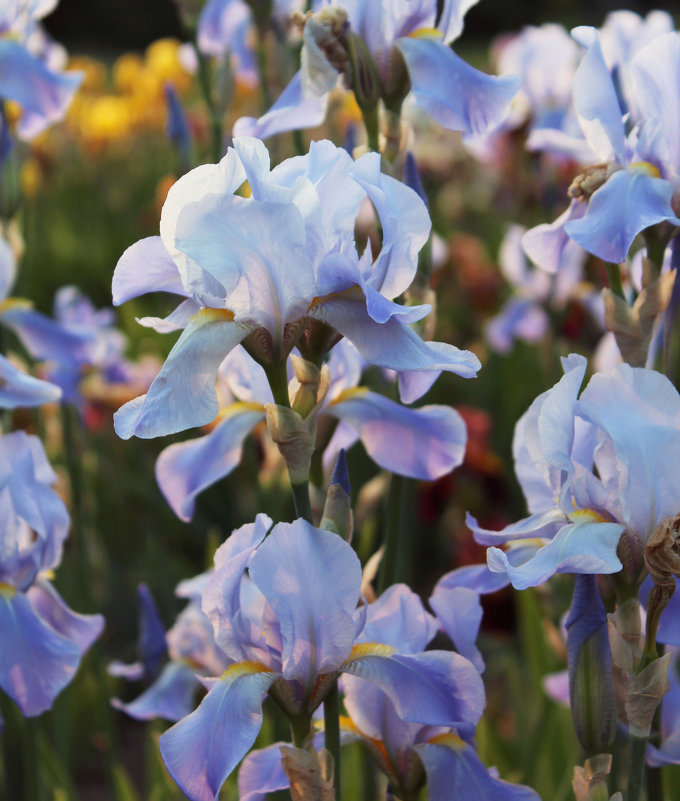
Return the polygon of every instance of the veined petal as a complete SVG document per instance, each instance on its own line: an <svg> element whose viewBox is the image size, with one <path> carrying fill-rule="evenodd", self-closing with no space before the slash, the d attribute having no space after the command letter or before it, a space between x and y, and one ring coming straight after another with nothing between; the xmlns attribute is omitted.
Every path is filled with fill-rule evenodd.
<svg viewBox="0 0 680 801"><path fill-rule="evenodd" d="M0 630L2 630L3 646L0 650L0 686L19 706L24 715L30 717L38 715L51 707L55 698L74 676L81 657L81 651L75 643L58 633L40 617L24 594L17 592L3 584L0 588Z"/></svg>
<svg viewBox="0 0 680 801"><path fill-rule="evenodd" d="M477 801L540 801L538 794L530 788L522 785L515 785L498 779L483 765L472 746L452 733L433 738L430 742L417 744L413 746L424 766L427 776L428 801L448 801L455 798L473 798Z"/></svg>
<svg viewBox="0 0 680 801"><path fill-rule="evenodd" d="M249 330L247 326L233 322L233 315L225 310L203 309L184 331L171 351L163 367L151 385L147 394L130 401L114 414L114 427L120 438L127 439L134 435L143 438L152 438L208 423L216 416L219 407L215 389L215 382L219 366L229 351L245 337Z"/></svg>
<svg viewBox="0 0 680 801"><path fill-rule="evenodd" d="M171 662L166 664L158 677L151 686L131 702L124 703L114 697L111 702L113 706L138 720L151 720L157 718L172 721L177 721L189 715L194 708L196 695L201 686L195 670L183 662Z"/></svg>
<svg viewBox="0 0 680 801"><path fill-rule="evenodd" d="M384 323L376 323L368 314L363 293L358 299L347 293L340 293L314 303L308 310L308 314L322 320L335 328L352 342L363 357L371 364L401 371L439 371L446 370L465 377L474 377L482 365L473 353L460 350L451 345L424 342L415 332L396 317L392 317Z"/></svg>
<svg viewBox="0 0 680 801"><path fill-rule="evenodd" d="M335 671L351 651L354 637L353 613L359 598L361 579L361 566L352 548L336 534L317 529L301 518L291 524L279 523L253 556L249 567L250 577L269 602L281 626L283 678L299 680L308 687L312 687L319 673Z"/></svg>
<svg viewBox="0 0 680 801"><path fill-rule="evenodd" d="M647 227L666 220L680 225L671 207L671 199L674 189L672 184L668 181L630 170L620 170L612 175L591 197L584 218L565 223L565 232L585 249L608 262L619 263L625 259L635 237Z"/></svg>
<svg viewBox="0 0 680 801"><path fill-rule="evenodd" d="M321 124L325 118L328 104L328 93L319 96L304 94L302 88L301 71L298 71L270 110L257 119L252 117L242 117L237 120L233 129L233 136L247 136L256 137L263 140L282 132L314 127Z"/></svg>
<svg viewBox="0 0 680 801"><path fill-rule="evenodd" d="M484 687L478 672L468 660L453 652L433 651L412 655L400 655L393 647L372 643L364 643L355 646L350 656L341 666L341 670L371 682L384 691L393 703L400 718L406 721L434 725L461 727L471 734L481 715L485 704Z"/></svg>
<svg viewBox="0 0 680 801"><path fill-rule="evenodd" d="M349 423L358 433L369 455L380 466L395 473L425 480L433 480L446 474L462 463L467 439L467 433L464 421L453 408L442 406L427 406L416 409L405 407L373 392L351 390L342 394L328 406L328 413Z"/></svg>
<svg viewBox="0 0 680 801"><path fill-rule="evenodd" d="M196 497L204 490L226 476L240 463L243 442L255 425L266 417L264 409L257 405L239 403L225 409L221 420L210 434L187 442L173 444L161 452L156 463L156 479L168 503L180 519L189 521L193 515Z"/></svg>
<svg viewBox="0 0 680 801"><path fill-rule="evenodd" d="M519 590L542 584L555 573L582 573L609 574L618 572L623 567L616 553L619 540L626 526L615 523L596 523L587 522L564 525L553 539L535 552L534 556L522 564L514 566L510 564L506 553L495 547L487 549L488 566L492 571L507 574L513 586Z"/></svg>
<svg viewBox="0 0 680 801"><path fill-rule="evenodd" d="M82 79L82 74L73 72L59 73L49 70L41 60L34 56L19 42L9 37L3 37L0 41L0 96L4 99L14 100L22 106L40 116L48 122L54 122L61 119Z"/></svg>
<svg viewBox="0 0 680 801"><path fill-rule="evenodd" d="M476 519L467 512L466 517L466 524L473 533L475 540L481 545L497 545L512 540L532 538L539 538L552 537L566 521L566 516L559 507L556 506L547 510L533 514L515 523L509 525L498 531L485 529L479 526Z"/></svg>
<svg viewBox="0 0 680 801"><path fill-rule="evenodd" d="M262 723L262 702L272 683L278 678L278 674L264 670L255 663L238 663L231 666L213 686L195 711L165 732L160 738L161 753L167 768L178 785L191 801L216 801L222 784L254 743Z"/></svg>
<svg viewBox="0 0 680 801"><path fill-rule="evenodd" d="M444 44L430 39L401 38L395 43L406 61L412 86L412 91L416 104L446 128L474 136L479 136L489 132L502 121L509 109L510 102L520 87L519 76L491 76L477 70L463 60Z"/></svg>
<svg viewBox="0 0 680 801"><path fill-rule="evenodd" d="M5 357L0 355L0 408L11 409L36 406L58 400L61 396L62 392L60 388L54 384L36 378L25 373L18 369Z"/></svg>
<svg viewBox="0 0 680 801"><path fill-rule="evenodd" d="M140 240L126 249L116 265L112 281L113 304L117 306L131 299L152 291L163 291L185 296L188 294L184 287L177 267L159 235Z"/></svg>
<svg viewBox="0 0 680 801"><path fill-rule="evenodd" d="M289 743L279 742L264 748L252 751L245 758L239 770L238 779L238 789L240 801L265 801L267 794L289 788L289 782L282 765L280 747Z"/></svg>

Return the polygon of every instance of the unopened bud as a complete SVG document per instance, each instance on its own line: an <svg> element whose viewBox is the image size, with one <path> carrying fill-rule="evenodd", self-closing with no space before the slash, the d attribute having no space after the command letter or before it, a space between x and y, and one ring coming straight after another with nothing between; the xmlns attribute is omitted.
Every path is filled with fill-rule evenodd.
<svg viewBox="0 0 680 801"><path fill-rule="evenodd" d="M616 713L612 674L612 662L608 636L607 617L595 577L588 574L577 574L575 578L574 593L571 608L566 622L570 697L572 715L577 736L587 755L592 756L605 752L612 741L616 730Z"/></svg>
<svg viewBox="0 0 680 801"><path fill-rule="evenodd" d="M290 391L291 399L291 408L303 418L308 416L317 404L317 397L322 376L322 370L312 363L292 353L290 357L292 363L296 379Z"/></svg>
<svg viewBox="0 0 680 801"><path fill-rule="evenodd" d="M289 780L291 798L295 801L335 801L335 792L333 782L333 759L330 753L325 748L318 754L311 743L304 749L296 748L288 745L280 746L281 762L284 771Z"/></svg>
<svg viewBox="0 0 680 801"><path fill-rule="evenodd" d="M610 177L616 172L622 169L621 165L615 162L605 162L586 167L583 172L576 175L568 189L568 195L573 198L583 201L588 200L596 190L603 186Z"/></svg>
<svg viewBox="0 0 680 801"><path fill-rule="evenodd" d="M638 581L643 564L643 547L642 542L637 533L625 530L620 537L617 549L617 555L621 561L623 566L620 576L630 587L635 586Z"/></svg>
<svg viewBox="0 0 680 801"><path fill-rule="evenodd" d="M3 116L0 122L2 129L0 140L0 220L9 221L18 211L21 205L21 162L17 147L12 144L9 134L6 120Z"/></svg>
<svg viewBox="0 0 680 801"><path fill-rule="evenodd" d="M319 527L337 533L350 543L353 531L353 516L351 504L350 487L346 457L344 449L340 452L327 494L321 522Z"/></svg>
<svg viewBox="0 0 680 801"><path fill-rule="evenodd" d="M177 151L182 171L188 171L191 166L191 134L187 118L180 100L172 83L166 82L164 89L167 111L166 132L169 139Z"/></svg>
<svg viewBox="0 0 680 801"><path fill-rule="evenodd" d="M367 110L371 111L376 110L381 96L381 83L375 63L363 40L351 32L347 38L349 60L351 67L351 82L350 87L353 91L358 105L362 111Z"/></svg>
<svg viewBox="0 0 680 801"><path fill-rule="evenodd" d="M644 558L645 564L655 584L662 586L666 585L673 589L675 588L675 577L680 578L680 514L674 517L665 519L657 526L650 537L644 550Z"/></svg>
<svg viewBox="0 0 680 801"><path fill-rule="evenodd" d="M276 443L288 469L291 483L300 484L308 480L312 455L315 449L316 419L304 420L298 413L287 407L269 403L265 407L268 430L272 439Z"/></svg>
<svg viewBox="0 0 680 801"><path fill-rule="evenodd" d="M649 736L653 717L662 699L670 688L668 673L669 663L672 656L670 652L654 660L641 671L632 677L626 702L626 714L630 735L644 738Z"/></svg>

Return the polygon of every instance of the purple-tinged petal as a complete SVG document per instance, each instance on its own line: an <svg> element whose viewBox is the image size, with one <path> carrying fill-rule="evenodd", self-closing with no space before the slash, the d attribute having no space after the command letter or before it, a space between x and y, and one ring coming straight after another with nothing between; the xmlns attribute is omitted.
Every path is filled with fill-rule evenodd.
<svg viewBox="0 0 680 801"><path fill-rule="evenodd" d="M172 721L177 721L189 715L194 710L196 694L202 685L196 676L195 669L181 662L171 662L165 666L156 680L151 686L133 701L124 703L114 697L111 702L113 706L138 720L151 720L157 718Z"/></svg>
<svg viewBox="0 0 680 801"><path fill-rule="evenodd" d="M675 189L669 181L630 170L620 170L612 175L591 197L584 218L565 223L565 232L585 249L608 262L619 263L625 259L636 236L648 227L665 220L680 224L671 207L671 198Z"/></svg>
<svg viewBox="0 0 680 801"><path fill-rule="evenodd" d="M394 705L398 715L402 720L424 724L457 727L471 734L481 716L485 701L483 684L478 672L470 662L460 655L449 651L433 651L412 655L397 654L393 647L374 643L366 643L355 646L349 658L341 665L341 670L371 682L385 692Z"/></svg>
<svg viewBox="0 0 680 801"><path fill-rule="evenodd" d="M354 635L353 613L359 598L361 579L361 566L352 548L340 536L315 528L301 518L291 524L279 523L252 557L249 569L251 579L268 600L281 627L283 676L288 679L298 679L308 687L312 687L318 674L335 670L351 652Z"/></svg>
<svg viewBox="0 0 680 801"><path fill-rule="evenodd" d="M420 598L404 584L396 584L385 590L377 600L366 607L366 620L360 635L361 641L378 642L397 648L400 653L417 653L423 651L438 631L437 619L426 611Z"/></svg>
<svg viewBox="0 0 680 801"><path fill-rule="evenodd" d="M238 663L231 666L213 686L195 711L165 732L160 738L161 753L167 768L178 785L191 801L216 801L222 784L254 743L262 724L262 702L270 686L279 676L275 673L261 670L256 663Z"/></svg>
<svg viewBox="0 0 680 801"><path fill-rule="evenodd" d="M240 801L265 801L267 794L289 788L289 782L282 765L280 747L289 744L282 742L277 742L265 748L252 751L245 758L239 770L238 779L238 789Z"/></svg>
<svg viewBox="0 0 680 801"><path fill-rule="evenodd" d="M465 587L446 587L438 585L428 602L441 622L443 629L451 639L458 652L471 661L480 674L484 669L484 661L481 654L475 645L479 631L483 613L478 593Z"/></svg>
<svg viewBox="0 0 680 801"><path fill-rule="evenodd" d="M380 466L395 473L424 480L433 480L446 474L462 463L467 440L466 426L460 415L453 408L442 406L427 406L416 409L409 408L360 387L342 394L327 407L328 413L349 423L358 433L370 457Z"/></svg>
<svg viewBox="0 0 680 801"><path fill-rule="evenodd" d="M461 587L470 589L480 594L494 593L508 586L509 580L501 574L495 573L489 570L486 564L463 566L447 573L438 581L434 591L437 592L439 588L448 589Z"/></svg>
<svg viewBox="0 0 680 801"><path fill-rule="evenodd" d="M623 567L616 553L619 540L626 526L615 523L586 523L564 525L552 540L536 551L535 555L521 565L514 566L510 564L506 553L495 547L489 548L487 556L489 566L492 571L507 574L513 586L519 590L532 586L538 586L556 573L582 573L609 574L618 572Z"/></svg>
<svg viewBox="0 0 680 801"><path fill-rule="evenodd" d="M468 10L477 4L478 0L444 0L438 22L437 27L442 33L444 41L448 44L458 38L462 32L464 23L463 19Z"/></svg>
<svg viewBox="0 0 680 801"><path fill-rule="evenodd" d="M543 680L543 686L546 693L551 700L566 707L570 706L569 679L569 672L566 670L555 673L546 675Z"/></svg>
<svg viewBox="0 0 680 801"><path fill-rule="evenodd" d="M514 345L516 339L535 344L543 338L549 326L549 319L547 313L534 300L519 298L511 298L497 315L485 326L485 335L490 345L498 352L504 354L510 351Z"/></svg>
<svg viewBox="0 0 680 801"><path fill-rule="evenodd" d="M481 762L473 747L452 733L435 738L431 742L418 744L413 747L423 764L427 775L428 801L449 801L450 799L467 798L477 801L540 801L539 795L530 788L522 785L515 785L498 779Z"/></svg>
<svg viewBox="0 0 680 801"><path fill-rule="evenodd" d="M243 442L251 431L265 416L264 409L253 405L239 403L226 408L221 414L221 420L212 432L206 436L169 446L161 452L156 463L156 478L163 494L176 515L185 522L192 519L196 497L207 488L229 474L241 462Z"/></svg>
<svg viewBox="0 0 680 801"><path fill-rule="evenodd" d="M260 118L244 117L237 120L233 129L233 136L247 136L256 137L264 140L276 134L288 131L319 126L325 118L328 104L328 94L318 95L304 95L302 88L301 72L298 71L273 106Z"/></svg>
<svg viewBox="0 0 680 801"><path fill-rule="evenodd" d="M135 435L142 438L150 438L176 432L213 421L219 408L215 387L218 368L225 357L248 333L248 327L232 321L234 316L224 310L203 309L184 331L172 349L161 370L146 394L127 403L114 414L114 425L117 435L126 440Z"/></svg>
<svg viewBox="0 0 680 801"><path fill-rule="evenodd" d="M415 103L441 125L446 128L474 136L480 136L490 131L502 121L509 109L509 104L521 85L518 76L491 76L477 70L463 60L441 42L429 39L402 38L395 43L404 57L409 73Z"/></svg>
<svg viewBox="0 0 680 801"><path fill-rule="evenodd" d="M580 27L573 30L572 35L588 49L574 75L573 100L579 118L579 122L589 145L602 161L616 160L623 161L625 154L625 133L621 109L613 79L604 59L598 32L593 28Z"/></svg>
<svg viewBox="0 0 680 801"><path fill-rule="evenodd" d="M41 380L27 374L18 369L4 357L0 355L0 408L11 409L38 406L44 403L54 402L60 398L62 394L60 387L46 381Z"/></svg>
<svg viewBox="0 0 680 801"><path fill-rule="evenodd" d="M82 79L82 74L73 72L63 73L53 72L45 66L41 60L29 53L23 45L9 37L4 37L0 42L0 97L13 100L31 112L44 119L46 123L52 123L62 118L74 94Z"/></svg>
<svg viewBox="0 0 680 801"><path fill-rule="evenodd" d="M159 235L140 240L126 249L116 265L112 281L113 304L117 306L131 299L153 291L163 291L184 296L188 295L183 286L180 273Z"/></svg>
<svg viewBox="0 0 680 801"><path fill-rule="evenodd" d="M72 611L50 583L39 579L36 583L29 588L26 595L37 615L60 635L74 644L82 655L88 650L93 643L100 635L104 627L104 618L100 615L84 615Z"/></svg>
<svg viewBox="0 0 680 801"><path fill-rule="evenodd" d="M13 249L10 245L4 238L0 237L0 301L5 299L8 295L16 279L16 260Z"/></svg>
<svg viewBox="0 0 680 801"><path fill-rule="evenodd" d="M91 332L73 332L50 318L26 306L20 300L16 304L11 301L7 301L8 306L0 311L0 321L12 329L31 356L37 359L73 362L87 362L89 350L95 338Z"/></svg>
<svg viewBox="0 0 680 801"><path fill-rule="evenodd" d="M542 512L536 513L515 523L509 525L500 530L488 530L479 526L476 519L467 512L466 517L466 524L473 533L475 540L481 545L496 545L510 541L519 539L552 537L565 522L566 518L561 509L554 507Z"/></svg>
<svg viewBox="0 0 680 801"><path fill-rule="evenodd" d="M55 631L47 622L43 621L26 596L3 585L0 589L0 626L3 642L0 652L0 686L19 706L24 715L30 717L38 715L51 707L55 698L74 676L81 657L81 651L78 645Z"/></svg>
<svg viewBox="0 0 680 801"><path fill-rule="evenodd" d="M521 239L522 246L528 258L541 268L552 273L558 272L563 259L565 249L570 241L569 236L565 230L565 225L570 221L582 218L586 211L586 204L573 199L568 208L552 223L541 224L525 232Z"/></svg>
<svg viewBox="0 0 680 801"><path fill-rule="evenodd" d="M188 298L180 303L173 311L164 318L148 316L140 318L135 318L137 323L144 327L153 328L156 332L164 334L182 330L190 324L192 317L199 313L202 307L196 303L193 299Z"/></svg>
<svg viewBox="0 0 680 801"><path fill-rule="evenodd" d="M452 345L424 342L417 333L394 317L381 324L372 320L368 314L363 296L356 299L347 294L320 300L309 309L309 315L320 319L335 328L352 342L364 359L371 364L400 371L449 371L465 377L474 377L481 366L477 357L469 351L462 351Z"/></svg>
<svg viewBox="0 0 680 801"><path fill-rule="evenodd" d="M235 37L243 25L252 25L252 13L247 4L241 0L208 0L200 12L197 27L197 40L201 53L212 56L221 57L229 50Z"/></svg>
<svg viewBox="0 0 680 801"><path fill-rule="evenodd" d="M158 669L167 656L166 631L154 598L147 584L139 583L137 590L139 625L137 649L148 675L155 675Z"/></svg>

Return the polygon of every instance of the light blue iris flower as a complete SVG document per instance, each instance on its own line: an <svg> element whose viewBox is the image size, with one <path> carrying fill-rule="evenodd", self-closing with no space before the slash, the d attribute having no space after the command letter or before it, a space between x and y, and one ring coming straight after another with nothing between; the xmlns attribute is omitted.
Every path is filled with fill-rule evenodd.
<svg viewBox="0 0 680 801"><path fill-rule="evenodd" d="M508 110L509 103L520 85L517 76L495 77L476 70L454 53L449 46L462 32L464 15L477 0L445 0L441 14L437 20L437 0L374 0L367 2L356 0L318 0L313 5L315 12L330 7L346 11L350 31L363 39L384 87L395 81L390 74L396 60L405 62L413 103L444 127L472 136L479 136L499 124ZM321 124L325 116L329 92L338 81L339 74L314 43L307 25L302 54L302 67L273 107L259 119L241 118L234 127L234 135L250 135L265 138L280 132Z"/></svg>
<svg viewBox="0 0 680 801"><path fill-rule="evenodd" d="M215 554L215 569L203 592L203 609L213 624L216 642L231 663L220 677L205 682L209 690L197 710L160 736L161 754L171 774L191 801L214 801L218 796L221 785L254 743L262 723L262 704L267 693L273 694L291 718L311 717L340 673L358 676L382 689L388 695L400 720L453 727L469 735L480 718L484 703L483 684L473 665L458 654L443 651L403 652L386 642L369 640L372 630L365 631L366 609L358 606L361 584L361 566L353 550L342 538L297 519L293 524L278 523L266 537L272 521L260 514L255 522L236 531Z"/></svg>
<svg viewBox="0 0 680 801"><path fill-rule="evenodd" d="M644 544L658 523L680 511L680 477L670 467L680 446L680 397L668 378L652 370L620 364L612 371L596 374L578 397L586 368L585 358L573 355L563 361L565 376L550 390L540 395L517 423L513 444L516 474L526 497L530 516L499 531L484 530L470 515L467 522L479 543L493 547L486 552L490 569L507 575L517 590L541 584L556 572L608 574L622 569L617 552L618 541L624 530ZM532 555L518 565L497 545L506 544L532 546Z"/></svg>
<svg viewBox="0 0 680 801"><path fill-rule="evenodd" d="M80 615L70 610L47 579L47 573L59 565L69 524L68 512L52 486L56 479L37 438L18 431L0 437L0 610L0 688L15 701L25 716L36 716L50 708L55 698L72 679L84 653L101 632L104 619L99 615Z"/></svg>
<svg viewBox="0 0 680 801"><path fill-rule="evenodd" d="M404 307L392 301L408 287L416 274L418 252L429 236L430 223L426 209L414 191L380 172L379 154L369 154L354 162L346 152L327 141L312 143L309 154L287 160L270 172L267 148L257 140L242 137L217 165L202 165L184 176L171 188L161 214L161 236L144 239L129 248L120 259L112 281L115 305L150 291L167 291L186 298L166 319L146 318L140 321L161 331L184 329L148 393L123 406L113 418L118 436L151 438L211 422L220 410L214 386L219 366L230 351L249 336L261 359L281 364L308 325L315 321L324 323L349 339L367 362L403 373L418 375L446 370L472 378L481 365L475 355L447 344L424 342L410 326L431 311L429 306ZM359 258L354 239L354 225L362 199L368 196L379 214L383 232L382 248L374 260L369 246ZM247 178L252 195L248 199L235 194ZM419 397L407 388L408 401Z"/></svg>

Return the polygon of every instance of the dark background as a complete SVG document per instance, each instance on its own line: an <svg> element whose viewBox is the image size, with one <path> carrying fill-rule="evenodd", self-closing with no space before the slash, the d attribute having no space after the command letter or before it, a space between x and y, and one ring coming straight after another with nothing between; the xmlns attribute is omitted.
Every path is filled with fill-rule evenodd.
<svg viewBox="0 0 680 801"><path fill-rule="evenodd" d="M70 50L82 52L122 51L132 49L144 49L151 41L164 36L182 36L172 0L61 0L60 7L44 22L50 33ZM550 0L544 3L533 0L482 0L466 15L465 39L484 39L502 32L518 30L524 25L555 21L570 25L584 24L601 25L607 13L620 8L628 8L644 15L654 7L677 13L679 3L666 0L657 3L643 2L622 2L618 0Z"/></svg>

